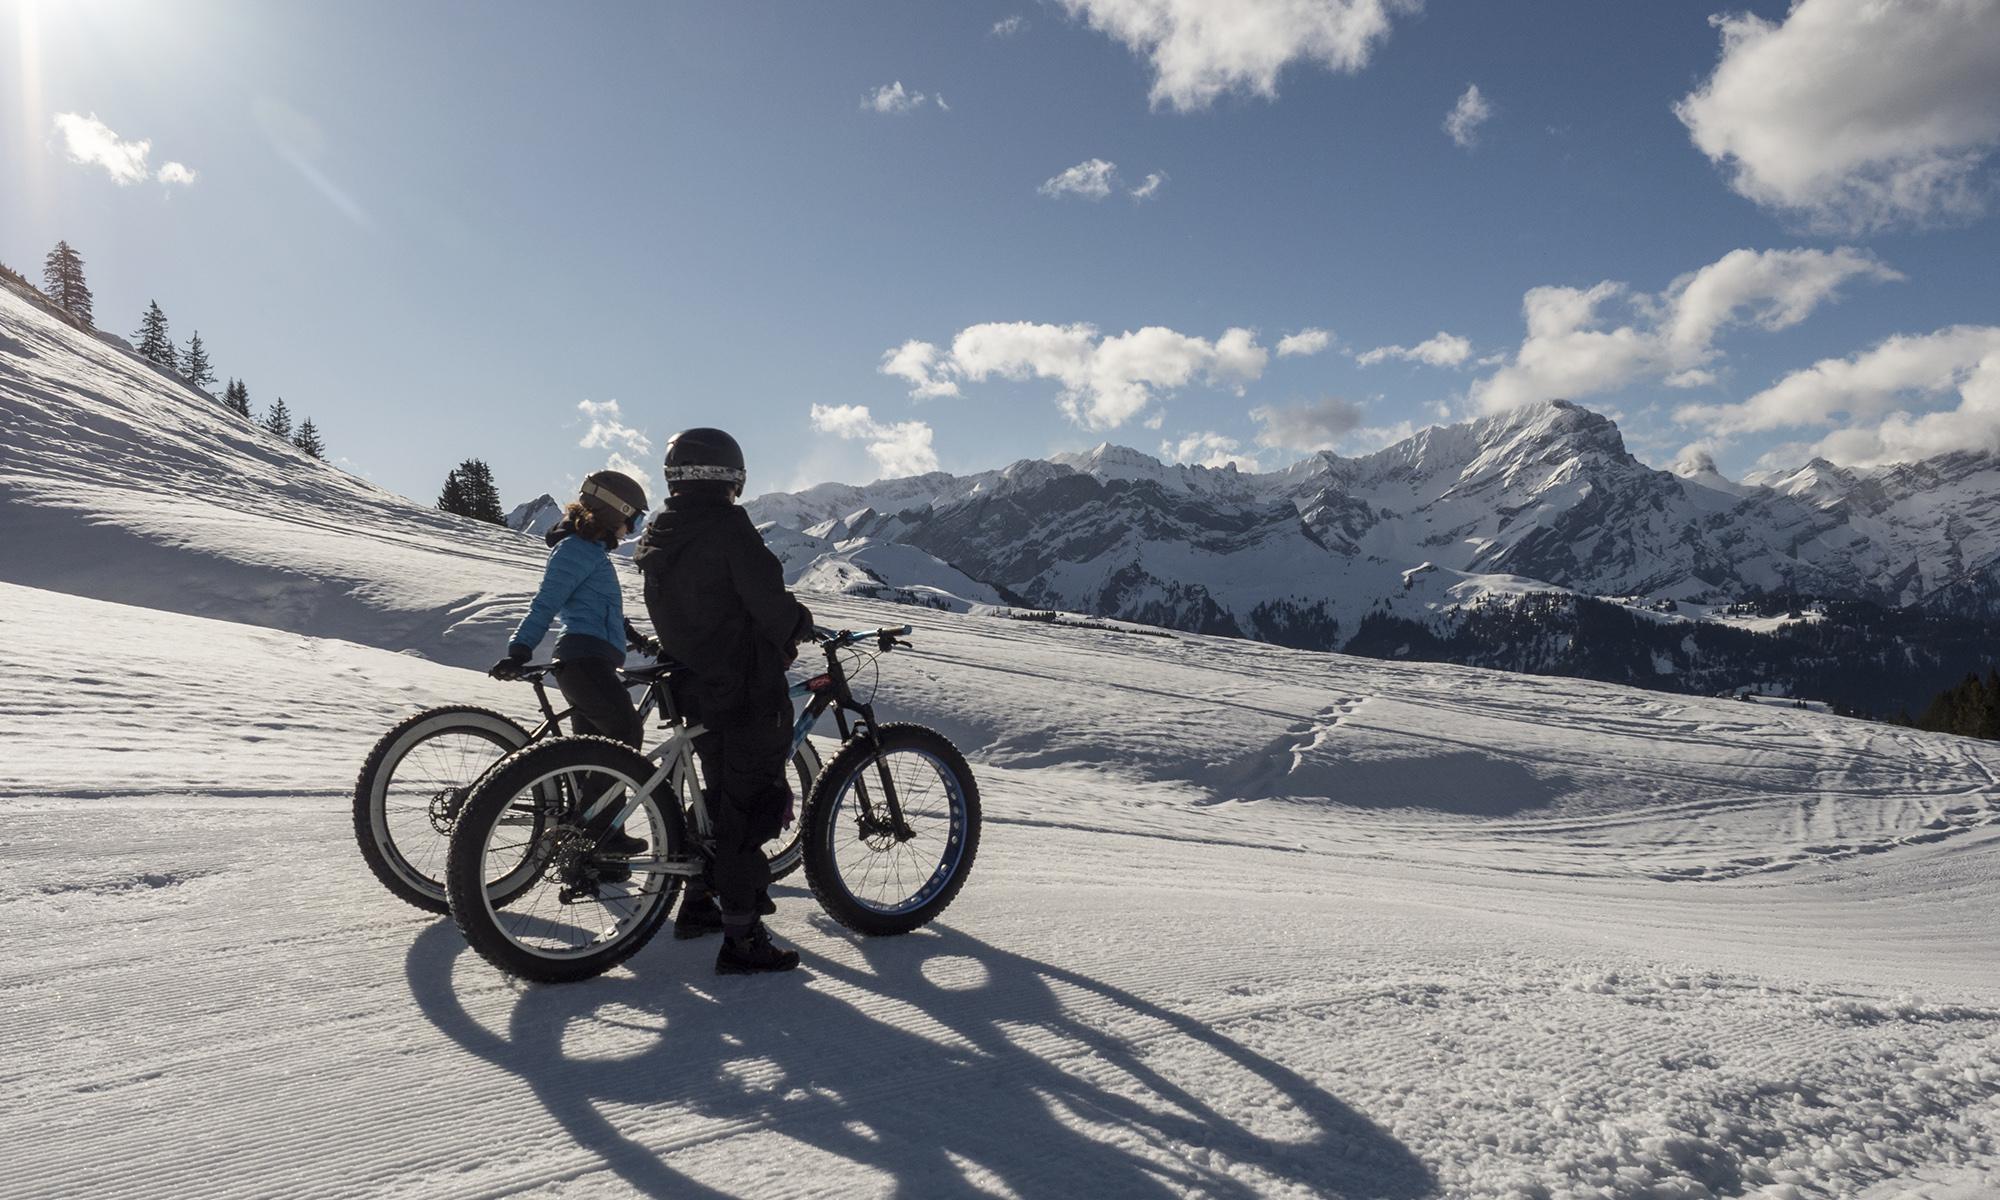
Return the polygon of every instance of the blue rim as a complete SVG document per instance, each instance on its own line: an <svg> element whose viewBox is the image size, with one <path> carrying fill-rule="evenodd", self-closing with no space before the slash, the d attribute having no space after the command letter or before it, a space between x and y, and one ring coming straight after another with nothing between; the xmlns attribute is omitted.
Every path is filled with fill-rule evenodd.
<svg viewBox="0 0 2000 1200"><path fill-rule="evenodd" d="M894 752L920 755L933 765L944 782L948 800L949 826L946 852L923 886L909 898L895 906L884 906L855 895L840 868L838 854L830 852L835 876L843 892L854 902L872 912L892 916L906 914L922 907L935 897L955 876L964 855L967 814L963 792L954 771L934 754L918 748L900 748ZM829 840L836 835L838 810L846 805L855 781L867 767L876 762L879 755L867 759L852 773L836 800L834 817L829 818L826 827Z"/></svg>

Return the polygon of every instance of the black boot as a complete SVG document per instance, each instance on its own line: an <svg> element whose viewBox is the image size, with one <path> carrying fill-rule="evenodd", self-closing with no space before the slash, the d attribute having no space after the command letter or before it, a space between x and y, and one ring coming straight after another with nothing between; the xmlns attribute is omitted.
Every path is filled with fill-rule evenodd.
<svg viewBox="0 0 2000 1200"><path fill-rule="evenodd" d="M722 914L719 906L711 894L705 893L698 894L691 889L682 902L674 924L674 938L684 940L697 938L722 931L724 927Z"/></svg>
<svg viewBox="0 0 2000 1200"><path fill-rule="evenodd" d="M797 951L780 948L773 943L760 921L741 934L733 933L726 937L719 951L714 971L719 975L751 974L787 971L798 967L800 959Z"/></svg>

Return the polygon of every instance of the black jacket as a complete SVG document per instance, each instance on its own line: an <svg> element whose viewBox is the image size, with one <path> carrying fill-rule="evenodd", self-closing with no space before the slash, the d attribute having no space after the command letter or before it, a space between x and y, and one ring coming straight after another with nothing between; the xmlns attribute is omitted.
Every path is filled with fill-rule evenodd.
<svg viewBox="0 0 2000 1200"><path fill-rule="evenodd" d="M663 652L691 669L693 696L709 723L789 707L784 671L795 643L811 635L812 614L784 588L782 564L764 543L745 511L724 497L670 496L663 511L650 523L633 558L644 577L644 597Z"/></svg>

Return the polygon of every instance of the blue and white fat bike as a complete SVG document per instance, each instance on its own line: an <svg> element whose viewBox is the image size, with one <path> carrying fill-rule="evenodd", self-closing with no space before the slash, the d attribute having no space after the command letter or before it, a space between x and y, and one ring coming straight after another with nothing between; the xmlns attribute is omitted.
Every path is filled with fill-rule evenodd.
<svg viewBox="0 0 2000 1200"><path fill-rule="evenodd" d="M478 781L455 822L445 865L450 914L475 950L505 973L540 981L576 981L604 972L637 952L659 930L686 880L707 874L715 841L710 803L697 774L694 741L704 730L673 715L670 665L659 690L668 736L650 756L603 737L557 737L516 750ZM791 687L793 699L803 701L792 733L795 752L822 715L832 709L843 742L813 780L799 817L799 844L810 889L825 911L844 926L868 936L907 933L931 921L949 905L964 884L976 855L981 821L978 789L963 756L942 733L910 723L878 723L871 699L856 697L857 673L872 675L874 659L907 643L905 626L861 632L814 630L826 670ZM643 851L620 853L634 839L646 843Z"/></svg>
<svg viewBox="0 0 2000 1200"><path fill-rule="evenodd" d="M477 706L450 705L418 712L389 729L372 748L357 776L353 800L353 822L357 842L368 867L392 894L428 912L447 913L445 858L450 836L475 785L509 753L564 733L571 712L554 708L548 692L548 677L560 668L560 662L524 665L522 679L532 686L542 718L532 729L501 713ZM667 684L670 664L620 670L628 687L645 689L637 705L642 724L657 713L663 723L674 720ZM776 879L795 871L800 863L799 826L793 819L763 848ZM811 741L797 739L791 762L791 782L799 795L807 795L820 769L820 758ZM524 874L504 887L524 886L530 875ZM539 820L546 816L538 810L526 816Z"/></svg>

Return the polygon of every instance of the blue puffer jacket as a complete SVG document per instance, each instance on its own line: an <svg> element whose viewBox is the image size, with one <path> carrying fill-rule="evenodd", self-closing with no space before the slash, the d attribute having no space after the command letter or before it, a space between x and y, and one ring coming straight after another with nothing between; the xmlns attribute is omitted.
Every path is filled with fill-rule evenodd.
<svg viewBox="0 0 2000 1200"><path fill-rule="evenodd" d="M544 639L554 618L560 620L564 630L557 646L557 657L577 657L584 654L624 661L627 635L620 588L609 552L601 542L570 535L566 523L549 533L554 546L546 564L544 578L526 616L510 639L510 645L527 647L530 652Z"/></svg>

